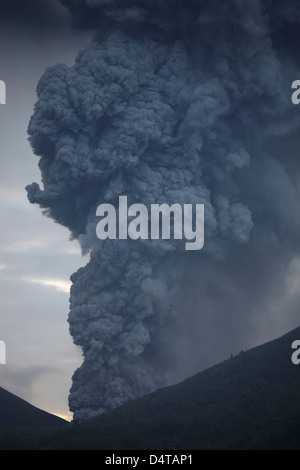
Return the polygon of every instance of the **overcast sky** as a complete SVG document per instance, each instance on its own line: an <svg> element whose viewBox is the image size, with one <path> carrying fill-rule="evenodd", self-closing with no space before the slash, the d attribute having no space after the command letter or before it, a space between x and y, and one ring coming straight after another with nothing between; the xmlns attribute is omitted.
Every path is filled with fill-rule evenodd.
<svg viewBox="0 0 300 470"><path fill-rule="evenodd" d="M5 341L7 349L7 366L0 366L0 386L50 412L70 417L67 400L73 372L81 362L81 351L74 346L68 331L67 319L69 304L70 275L87 261L82 257L77 242L70 242L68 231L42 215L41 209L28 203L25 186L34 181L40 181L37 157L33 154L27 139L27 128L36 98L36 85L47 66L60 62L71 65L79 50L89 42L89 35L71 32L64 9L53 1L36 0L23 2L10 1L0 7L0 79L5 81L7 89L7 105L0 105L0 155L1 161L0 184L0 214L1 220L0 245L0 339Z"/></svg>

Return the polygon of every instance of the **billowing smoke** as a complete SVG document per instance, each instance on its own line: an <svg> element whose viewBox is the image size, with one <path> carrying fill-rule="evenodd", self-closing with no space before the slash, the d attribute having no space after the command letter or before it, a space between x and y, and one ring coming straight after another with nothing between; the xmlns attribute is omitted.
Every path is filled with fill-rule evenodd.
<svg viewBox="0 0 300 470"><path fill-rule="evenodd" d="M200 0L61 0L71 11L74 25L95 29L95 40L78 56L74 66L57 65L48 69L37 86L38 100L29 127L30 142L40 160L43 188L35 183L27 187L29 202L39 204L55 221L69 228L73 238L79 239L83 252L90 252L90 263L72 276L69 323L74 343L83 349L83 365L75 372L69 402L76 420L93 416L167 384L167 373L175 367L185 320L191 322L190 329L216 304L216 287L208 289L209 280L213 275L215 284L226 273L228 283L236 281L235 289L261 299L263 295L250 279L268 279L265 291L280 268L286 267L297 251L299 231L296 147L300 122L300 112L291 102L291 82L300 77L297 61L297 25L300 20L300 9L297 1L276 2L271 0L229 0L225 2ZM183 241L117 240L100 241L96 236L96 209L99 204L109 203L117 207L119 195L127 195L129 203L205 204L205 248L198 252L185 252ZM249 312L247 295L238 304L223 303L224 312L223 325L238 317L241 324ZM267 248L266 263L256 271L251 259L256 259ZM234 252L241 259L248 259L248 275L239 267ZM191 303L191 289L197 301ZM288 138L293 144L287 151Z"/></svg>

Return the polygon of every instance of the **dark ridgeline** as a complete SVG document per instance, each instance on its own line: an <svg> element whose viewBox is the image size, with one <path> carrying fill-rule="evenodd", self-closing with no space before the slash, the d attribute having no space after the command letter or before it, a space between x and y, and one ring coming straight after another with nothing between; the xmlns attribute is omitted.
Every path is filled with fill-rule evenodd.
<svg viewBox="0 0 300 470"><path fill-rule="evenodd" d="M47 439L55 433L70 423L58 417L40 409L32 405L26 401L5 390L0 387L0 450L13 450L34 449L36 441L40 447L44 435Z"/></svg>
<svg viewBox="0 0 300 470"><path fill-rule="evenodd" d="M59 448L73 448L77 446L84 449L150 449L189 450L194 449L237 450L241 449L258 450L300 450L300 366L292 365L292 343L300 338L300 327L279 339L246 352L242 352L237 356L190 378L178 385L173 386L136 400L106 414L90 420L62 433Z"/></svg>
<svg viewBox="0 0 300 470"><path fill-rule="evenodd" d="M107 413L80 423L75 423L56 432L44 432L42 438L36 435L24 439L8 430L0 441L1 449L7 445L12 449L22 447L53 450L83 449L124 450L158 450L231 449L300 450L300 367L292 364L292 343L300 338L300 327L279 339L245 352L190 378L183 382L135 400Z"/></svg>
<svg viewBox="0 0 300 470"><path fill-rule="evenodd" d="M0 387L0 428L7 427L33 427L61 426L67 424L67 421L60 418L47 412L43 411L24 400L7 391Z"/></svg>

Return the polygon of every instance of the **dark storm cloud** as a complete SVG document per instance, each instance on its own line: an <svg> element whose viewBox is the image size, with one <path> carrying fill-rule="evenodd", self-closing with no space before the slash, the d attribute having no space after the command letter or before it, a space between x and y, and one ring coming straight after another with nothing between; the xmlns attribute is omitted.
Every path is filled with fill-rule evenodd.
<svg viewBox="0 0 300 470"><path fill-rule="evenodd" d="M168 31L190 28L194 26L201 11L210 3L216 3L205 0L196 1L192 0L179 1L167 0L162 1L156 0L140 0L133 2L124 2L121 0L111 0L113 1L99 0L92 1L86 0L60 0L62 4L69 8L72 14L72 18L73 24L81 27L105 29L117 24L126 28L134 26L139 23L150 24L156 28L162 28Z"/></svg>
<svg viewBox="0 0 300 470"><path fill-rule="evenodd" d="M288 21L297 21L297 5L291 1L281 7L270 1L195 2L146 1L64 0L78 23L100 28L98 37L78 56L74 67L59 65L48 69L38 84L38 100L29 127L30 140L35 153L39 155L44 188L35 183L27 188L30 201L39 204L53 219L69 228L74 238L79 238L83 250L91 252L90 263L72 276L71 309L69 318L70 330L76 344L81 346L84 356L83 366L74 374L69 404L77 420L92 416L162 386L179 350L181 325L187 320L191 326L185 330L195 345L197 341L191 333L196 325L199 342L212 323L219 332L227 325L236 325L227 335L228 343L244 328L258 305L263 303L272 286L280 281L282 273L299 248L298 191L282 158L285 143L300 127L300 114L291 102L291 83L300 71L290 46L275 48L270 35L278 35ZM121 241L101 243L96 238L96 206L103 202L117 205L118 195L127 195L130 203L205 203L205 247L203 253L186 254L181 242L151 243ZM266 248L269 252L261 271L267 282L264 289L256 276L257 260ZM248 262L246 272L238 260ZM295 158L296 152L290 158L289 168Z"/></svg>
<svg viewBox="0 0 300 470"><path fill-rule="evenodd" d="M9 22L24 26L38 29L47 28L51 28L59 26L62 22L66 23L66 10L53 0L28 0L24 1L14 0L2 1L0 5L0 22Z"/></svg>

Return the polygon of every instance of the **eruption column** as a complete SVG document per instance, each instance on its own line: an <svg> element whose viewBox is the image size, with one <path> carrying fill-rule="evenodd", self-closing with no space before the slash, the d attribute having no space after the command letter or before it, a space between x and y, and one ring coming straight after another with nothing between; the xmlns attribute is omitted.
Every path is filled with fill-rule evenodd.
<svg viewBox="0 0 300 470"><path fill-rule="evenodd" d="M291 1L280 7L269 1L186 1L62 0L70 9L75 24L96 29L94 41L79 54L73 67L57 65L48 69L37 86L38 100L29 127L30 143L40 160L43 188L34 183L26 188L30 202L39 204L55 221L69 228L73 238L78 238L83 251L91 253L89 263L72 276L69 323L74 343L82 348L83 364L74 374L69 401L75 420L81 420L96 415L167 384L166 373L174 363L178 331L179 306L182 299L182 287L191 262L201 265L222 259L232 246L265 240L272 233L279 240L284 231L278 221L285 220L291 235L296 225L290 209L296 207L296 191L275 151L268 151L266 146L276 135L283 139L298 128L300 120L291 103L290 85L297 70L291 48L288 61L285 52L277 49L273 44L282 22L298 21L293 13L297 4ZM196 204L205 204L205 247L203 253L186 253L183 240L99 240L96 235L96 208L105 202L117 207L120 195L127 195L129 204ZM288 212L278 205L283 193ZM275 175L285 183L279 193Z"/></svg>

